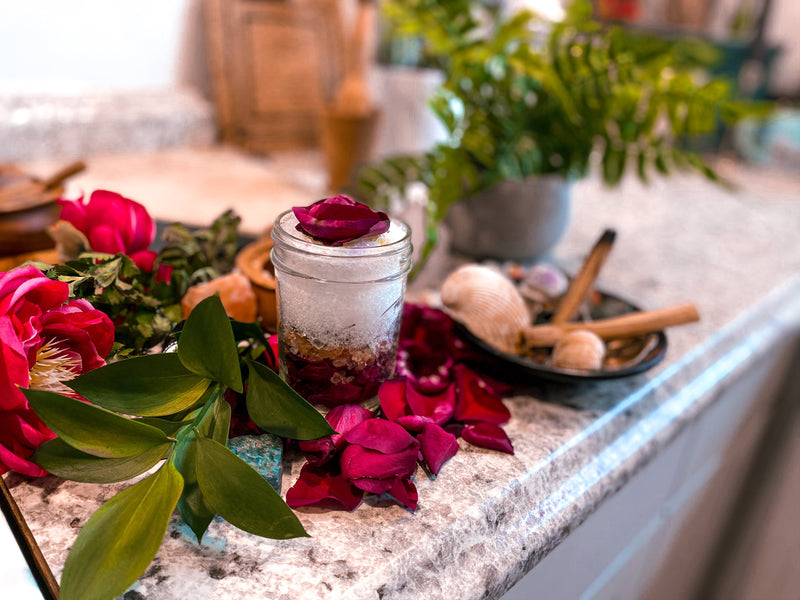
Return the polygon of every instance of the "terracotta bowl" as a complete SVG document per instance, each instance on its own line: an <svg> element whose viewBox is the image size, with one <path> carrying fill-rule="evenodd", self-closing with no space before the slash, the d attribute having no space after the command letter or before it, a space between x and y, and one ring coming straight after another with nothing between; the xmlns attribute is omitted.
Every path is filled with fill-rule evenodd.
<svg viewBox="0 0 800 600"><path fill-rule="evenodd" d="M273 267L270 258L270 252L273 246L273 239L267 233L266 237L261 238L245 246L236 256L235 264L250 281L256 295L258 306L258 313L261 320L262 328L269 331L277 331L277 314L276 283Z"/></svg>

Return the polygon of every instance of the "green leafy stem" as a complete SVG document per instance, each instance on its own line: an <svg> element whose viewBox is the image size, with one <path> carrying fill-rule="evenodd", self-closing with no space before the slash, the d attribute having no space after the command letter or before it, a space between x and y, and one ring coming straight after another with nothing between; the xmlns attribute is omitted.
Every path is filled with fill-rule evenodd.
<svg viewBox="0 0 800 600"><path fill-rule="evenodd" d="M86 523L67 557L61 581L61 599L99 600L119 597L144 571L156 555L175 507L200 541L215 515L252 534L275 539L308 536L301 523L269 483L253 468L227 448L232 409L223 396L227 389L244 394L250 418L263 430L289 439L310 440L334 433L325 419L271 370L251 358L265 341L259 328L229 320L217 295L201 302L189 316L177 338L177 352L132 357L106 365L65 383L87 401L46 391L22 389L30 405L58 437L42 445L33 456L35 462L57 476L79 482L106 483L126 481L159 467L106 502Z"/></svg>

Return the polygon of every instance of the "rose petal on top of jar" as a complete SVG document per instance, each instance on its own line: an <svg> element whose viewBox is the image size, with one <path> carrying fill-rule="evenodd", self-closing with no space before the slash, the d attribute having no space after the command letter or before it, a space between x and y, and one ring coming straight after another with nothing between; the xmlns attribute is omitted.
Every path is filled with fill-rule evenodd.
<svg viewBox="0 0 800 600"><path fill-rule="evenodd" d="M364 204L357 202L345 195L340 195L321 200L307 207L293 207L292 210L299 222L297 228L302 232L327 245L341 245L346 242L365 237L377 236L389 230L390 222L388 215L380 211L376 212Z"/></svg>

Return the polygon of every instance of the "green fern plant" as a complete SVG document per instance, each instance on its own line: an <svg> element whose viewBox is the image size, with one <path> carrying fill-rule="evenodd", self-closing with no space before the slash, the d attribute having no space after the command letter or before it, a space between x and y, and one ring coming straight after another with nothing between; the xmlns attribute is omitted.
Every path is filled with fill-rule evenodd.
<svg viewBox="0 0 800 600"><path fill-rule="evenodd" d="M716 172L684 142L692 136L715 131L721 118L730 123L747 114L767 111L767 107L736 101L730 83L711 76L709 66L716 60L716 49L696 40L666 39L594 21L589 0L573 0L563 21L547 26L529 11L506 17L492 4L468 0L440 3L435 0L388 0L382 4L384 17L392 22L394 32L421 40L425 52L443 66L446 79L429 104L449 135L425 155L395 157L362 167L356 176L352 194L375 205L385 206L392 194L402 193L411 181L421 181L428 187L427 242L422 254L423 261L436 242L436 229L452 204L507 179L520 179L533 175L555 173L568 179L584 177L597 164L607 185L617 185L626 170L633 167L645 182L652 173L670 174L674 169L693 169L718 182Z"/></svg>

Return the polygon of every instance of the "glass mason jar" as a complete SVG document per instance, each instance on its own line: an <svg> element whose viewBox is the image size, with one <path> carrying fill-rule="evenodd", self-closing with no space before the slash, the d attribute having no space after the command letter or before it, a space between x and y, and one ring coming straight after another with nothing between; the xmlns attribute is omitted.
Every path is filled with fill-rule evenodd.
<svg viewBox="0 0 800 600"><path fill-rule="evenodd" d="M274 245L271 255L277 282L279 354L281 376L304 398L323 412L337 405L355 403L372 408L377 406L376 393L381 382L391 377L394 371L400 323L407 275L411 267L410 229L402 222L392 219L389 230L380 236L354 240L340 246L324 245L296 229L297 220L291 210L278 215L272 233Z"/></svg>

